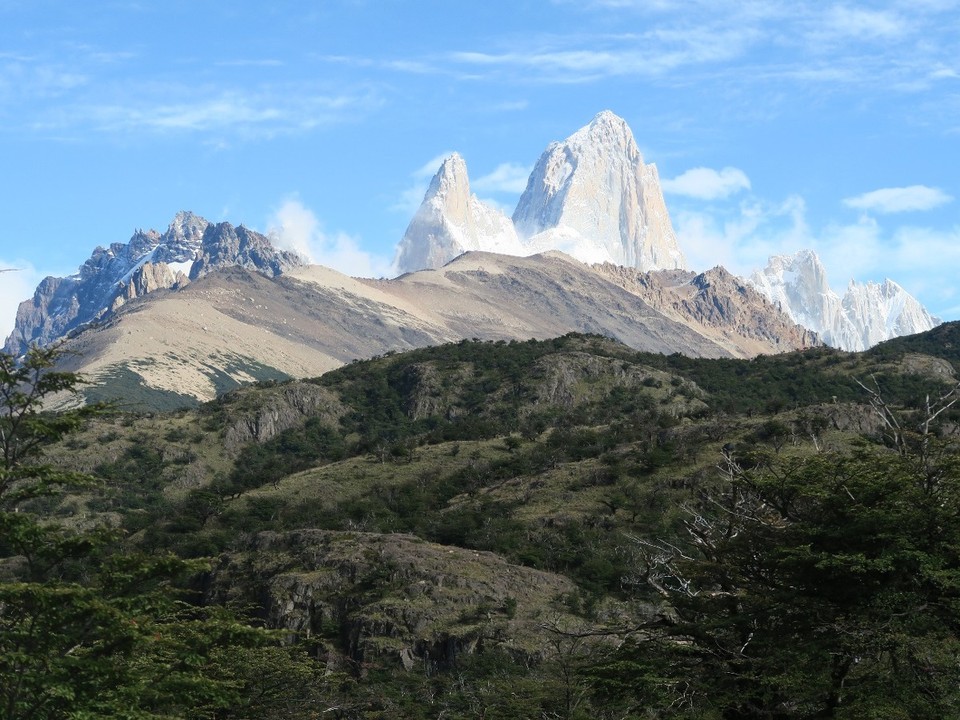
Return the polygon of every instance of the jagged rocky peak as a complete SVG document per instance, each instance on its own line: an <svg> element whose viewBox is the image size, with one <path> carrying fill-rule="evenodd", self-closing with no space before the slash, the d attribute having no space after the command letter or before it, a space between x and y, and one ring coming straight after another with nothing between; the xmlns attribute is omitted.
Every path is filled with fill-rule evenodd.
<svg viewBox="0 0 960 720"><path fill-rule="evenodd" d="M562 249L578 259L589 262L606 262L646 270L685 268L685 262L666 208L655 164L646 165L627 122L610 111L602 111L587 125L562 142L552 143L540 157L512 216L518 232L531 250Z"/></svg>
<svg viewBox="0 0 960 720"><path fill-rule="evenodd" d="M176 263L192 262L195 258L205 231L210 225L209 221L188 211L180 211L174 217L167 230L160 238L160 245L154 258L157 262Z"/></svg>
<svg viewBox="0 0 960 720"><path fill-rule="evenodd" d="M466 163L459 154L455 153L445 159L432 179L423 201L412 219L398 247L395 265L399 273L408 272L426 268L440 267L466 251L481 250L517 255L524 254L510 219L498 210L484 203L471 193Z"/></svg>
<svg viewBox="0 0 960 720"><path fill-rule="evenodd" d="M842 298L831 289L824 266L813 250L801 250L793 255L771 256L765 269L754 271L749 281L797 323L818 333L828 345L851 351L864 350L884 340L928 330L940 323L914 298L898 284L889 279L882 283L869 282L861 284L851 280Z"/></svg>
<svg viewBox="0 0 960 720"><path fill-rule="evenodd" d="M14 330L6 340L4 351L20 355L32 344L47 345L61 338L74 329L103 317L130 300L158 290L183 287L190 277L196 277L217 267L237 265L272 276L304 261L294 254L275 249L266 237L243 228L234 229L229 224L213 225L201 217L186 211L178 213L162 235L154 230L136 230L128 242L97 247L74 275L64 278L48 277L39 284L32 298L21 303L18 309Z"/></svg>
<svg viewBox="0 0 960 720"><path fill-rule="evenodd" d="M266 236L242 226L235 227L227 222L208 225L203 234L198 255L190 271L190 279L193 280L221 267L237 266L273 277L287 270L306 264L305 260L296 253L277 249Z"/></svg>
<svg viewBox="0 0 960 720"><path fill-rule="evenodd" d="M859 284L851 280L842 299L842 305L845 313L850 316L862 319L859 325L862 339L865 347L870 347L884 340L929 330L941 323L940 319L932 316L922 305L899 284L886 278L882 283L870 282Z"/></svg>

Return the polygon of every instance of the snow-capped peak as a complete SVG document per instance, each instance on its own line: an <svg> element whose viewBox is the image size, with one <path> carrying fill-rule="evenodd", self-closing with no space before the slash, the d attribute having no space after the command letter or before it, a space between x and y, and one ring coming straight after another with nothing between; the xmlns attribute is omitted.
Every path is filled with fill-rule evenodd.
<svg viewBox="0 0 960 720"><path fill-rule="evenodd" d="M510 220L500 211L484 203L471 193L466 163L459 154L455 153L445 159L432 179L422 202L398 247L395 263L398 272L407 272L427 268L440 267L466 251L481 250L517 255L525 254Z"/></svg>
<svg viewBox="0 0 960 720"><path fill-rule="evenodd" d="M827 344L843 349L857 351L864 350L886 339L929 330L940 321L931 316L922 305L897 283L888 279L882 283L868 282L862 285L851 279L842 298L830 288L825 268L813 250L801 250L794 254L770 257L766 268L753 273L748 281L791 317L797 323L818 333Z"/></svg>
<svg viewBox="0 0 960 720"><path fill-rule="evenodd" d="M525 255L557 248L584 262L607 262L648 270L686 267L664 202L655 165L646 165L627 122L607 109L595 116L591 122L563 141L550 144L534 168L510 222L502 213L482 203L470 194L465 162L457 153L445 159L431 184L398 249L396 268L402 272L439 266L468 249Z"/></svg>
<svg viewBox="0 0 960 720"><path fill-rule="evenodd" d="M603 256L613 263L645 270L683 268L685 264L663 198L655 165L645 165L633 135L625 120L607 110L600 113L587 125L562 142L551 144L540 158L513 215L518 233L534 246L544 244L536 235L560 227L578 233L584 240L573 251L574 256Z"/></svg>

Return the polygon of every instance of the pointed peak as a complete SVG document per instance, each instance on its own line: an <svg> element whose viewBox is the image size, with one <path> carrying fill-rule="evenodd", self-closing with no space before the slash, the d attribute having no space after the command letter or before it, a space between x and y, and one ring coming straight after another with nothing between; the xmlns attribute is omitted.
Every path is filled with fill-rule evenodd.
<svg viewBox="0 0 960 720"><path fill-rule="evenodd" d="M452 152L451 154L445 157L441 165L441 169L448 167L465 166L466 164L462 156L457 152Z"/></svg>
<svg viewBox="0 0 960 720"><path fill-rule="evenodd" d="M465 161L459 153L454 152L445 158L434 176L425 195L425 200L440 193L450 192L451 187L457 193L464 192L469 197L469 178Z"/></svg>
<svg viewBox="0 0 960 720"><path fill-rule="evenodd" d="M621 117L609 110L603 110L597 114L589 124L589 127L600 126L627 127L626 121Z"/></svg>
<svg viewBox="0 0 960 720"><path fill-rule="evenodd" d="M599 113L585 126L568 138L567 142L576 141L608 144L617 141L630 145L635 145L634 136L626 121L621 117L608 110L604 110Z"/></svg>
<svg viewBox="0 0 960 720"><path fill-rule="evenodd" d="M806 267L823 271L823 265L817 253L811 249L801 249L791 254L775 255L770 257L768 263L768 268L793 269L800 267Z"/></svg>
<svg viewBox="0 0 960 720"><path fill-rule="evenodd" d="M180 224L194 220L204 220L191 211L187 210L180 210L175 215L171 224L176 223Z"/></svg>

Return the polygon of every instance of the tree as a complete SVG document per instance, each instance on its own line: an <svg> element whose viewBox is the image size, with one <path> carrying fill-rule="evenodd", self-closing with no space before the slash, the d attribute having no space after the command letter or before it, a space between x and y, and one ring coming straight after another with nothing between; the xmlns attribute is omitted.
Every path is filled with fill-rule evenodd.
<svg viewBox="0 0 960 720"><path fill-rule="evenodd" d="M644 540L644 579L669 602L670 609L626 647L635 662L638 652L660 669L656 691L668 699L661 708L663 716L717 717L732 720L752 718L939 718L960 716L960 459L955 438L940 438L933 423L956 396L948 392L907 421L882 404L877 411L889 413L901 439L890 449L864 443L850 452L787 458L745 470L729 453L724 458L722 491L705 496L699 506L688 508L687 537L680 541Z"/></svg>
<svg viewBox="0 0 960 720"><path fill-rule="evenodd" d="M95 407L54 414L44 411L43 405L58 393L74 393L82 380L75 374L54 369L60 354L57 349L33 349L20 361L0 353L0 605L0 718L95 718L228 717L225 708L245 707L244 694L255 691L266 706L289 707L302 688L265 686L251 669L268 662L277 673L280 666L301 677L312 667L293 650L280 653L269 648L278 643L274 635L248 625L227 609L198 606L185 591L185 580L205 567L201 561L184 561L170 554L148 555L124 547L119 531L105 524L86 529L45 517L45 505L64 491L95 488L95 479L42 463L42 448L78 428ZM299 717L286 711L282 717Z"/></svg>

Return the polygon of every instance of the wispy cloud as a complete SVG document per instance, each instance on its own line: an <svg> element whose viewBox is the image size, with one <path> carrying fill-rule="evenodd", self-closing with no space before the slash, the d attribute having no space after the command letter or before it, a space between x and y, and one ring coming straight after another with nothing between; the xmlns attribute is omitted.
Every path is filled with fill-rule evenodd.
<svg viewBox="0 0 960 720"><path fill-rule="evenodd" d="M875 40L886 40L904 36L909 32L911 24L909 17L894 10L877 10L847 5L833 5L825 10L817 31L819 35L837 40L848 38Z"/></svg>
<svg viewBox="0 0 960 720"><path fill-rule="evenodd" d="M661 185L663 192L706 200L713 200L726 198L742 190L750 190L750 180L742 170L732 167L726 167L718 171L710 168L700 167L688 170L675 178L662 180Z"/></svg>
<svg viewBox="0 0 960 720"><path fill-rule="evenodd" d="M275 67L280 67L284 66L284 61L277 59L263 58L265 59L240 59L219 61L213 64L219 67L237 67L241 68L252 67L262 67L266 68Z"/></svg>
<svg viewBox="0 0 960 720"><path fill-rule="evenodd" d="M452 155L454 151L448 151L433 157L410 174L410 182L407 187L403 189L395 202L390 206L390 210L411 216L415 213L422 203L430 181L437 172L445 159Z"/></svg>
<svg viewBox="0 0 960 720"><path fill-rule="evenodd" d="M906 187L885 188L865 193L855 197L847 198L843 201L846 206L857 209L885 214L905 212L930 210L950 202L954 199L942 190L922 185L914 185Z"/></svg>
<svg viewBox="0 0 960 720"><path fill-rule="evenodd" d="M391 264L389 260L362 249L359 240L343 232L327 233L315 213L296 199L288 199L281 204L269 221L268 234L278 247L296 252L314 264L324 265L349 275L363 277L381 277L391 274Z"/></svg>
<svg viewBox="0 0 960 720"><path fill-rule="evenodd" d="M524 191L532 168L515 163L502 163L491 172L471 182L471 188L477 192L492 193L490 192L520 193Z"/></svg>
<svg viewBox="0 0 960 720"><path fill-rule="evenodd" d="M529 44L522 48L501 52L464 50L450 53L447 57L451 62L480 69L521 69L529 74L522 76L525 81L540 79L552 82L584 82L607 77L627 76L656 77L679 68L729 60L741 54L750 41L754 31L748 28L674 29L660 28L640 35L578 36L544 38L539 45Z"/></svg>
<svg viewBox="0 0 960 720"><path fill-rule="evenodd" d="M236 131L251 135L268 135L306 130L336 123L377 106L380 102L375 95L325 94L293 89L274 88L268 91L235 91L221 92L215 96L187 88L171 88L168 95L181 98L173 102L159 100L160 88L148 88L145 95L135 101L125 97L118 101L57 106L34 122L34 128L64 131L87 129L98 132L121 133L150 132L172 133L197 132L202 133Z"/></svg>
<svg viewBox="0 0 960 720"><path fill-rule="evenodd" d="M917 92L938 73L943 77L955 63L957 43L950 29L956 2L911 3L889 0L865 7L863 3L792 3L779 0L755 1L591 0L587 2L553 1L597 21L583 27L618 25L643 29L637 32L601 34L578 31L561 34L527 36L521 41L491 42L484 47L460 48L443 56L441 60L421 58L435 68L461 68L479 78L525 83L586 83L624 77L689 84L697 80L695 73L741 86L787 79L800 83L856 82L879 89Z"/></svg>

